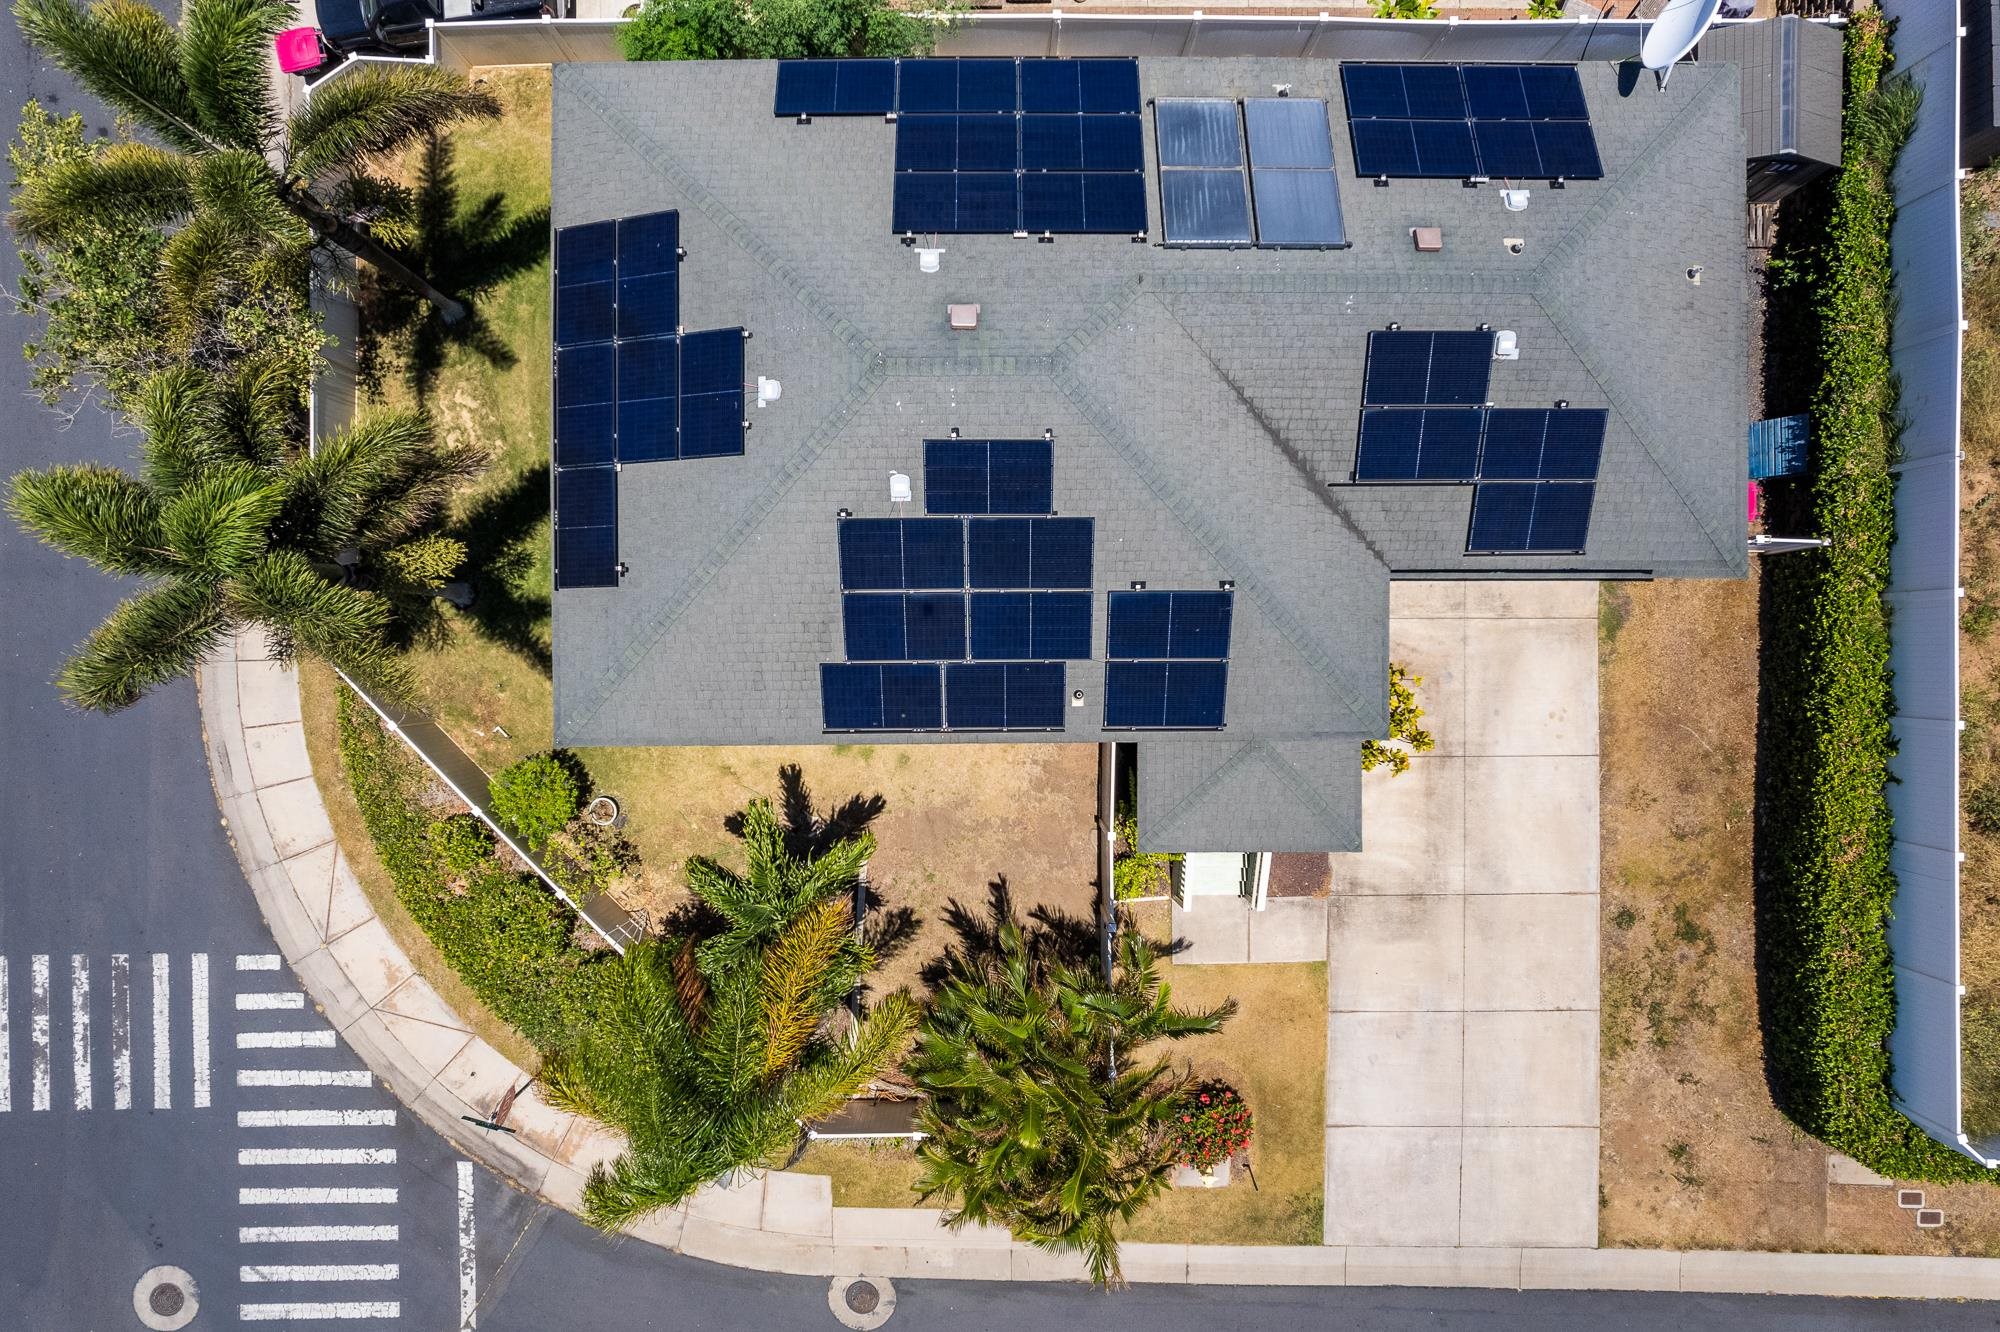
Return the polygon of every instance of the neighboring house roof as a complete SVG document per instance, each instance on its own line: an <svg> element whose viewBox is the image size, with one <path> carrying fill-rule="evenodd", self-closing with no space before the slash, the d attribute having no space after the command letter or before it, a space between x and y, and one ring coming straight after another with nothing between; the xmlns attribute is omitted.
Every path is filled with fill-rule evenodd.
<svg viewBox="0 0 2000 1332"><path fill-rule="evenodd" d="M683 326L750 330L745 374L781 380L783 399L756 412L745 456L624 468L618 491L622 587L559 591L554 598L555 738L575 745L824 743L818 665L844 660L835 510L864 517L922 513L922 440L959 428L970 438L1055 435L1055 510L1096 518L1094 661L1068 663L1068 686L1086 694L1062 734L895 735L895 741L1140 741L1143 842L1156 849L1347 849L1359 840L1358 738L1387 730L1388 581L1392 576L1742 575L1748 340L1742 230L1744 162L1733 65L1683 65L1664 92L1606 66L1581 66L1607 179L1535 190L1527 212L1504 213L1493 189L1404 179L1385 189L1354 178L1335 61L1150 59L1140 61L1143 96L1262 96L1278 83L1330 103L1350 250L1181 250L1112 237L946 236L942 272L926 275L889 230L895 128L874 117L797 123L772 116L772 63L567 64L554 69L554 220L556 227L662 209L681 211ZM1491 326L1518 331L1523 359L1496 365L1490 396L1497 406L1604 406L1611 416L1585 556L1466 556L1471 487L1350 485L1367 332L1395 321L1410 329ZM1236 587L1226 731L1166 737L1103 731L1104 594L1140 579L1155 589ZM981 304L978 332L949 332L946 301ZM899 511L887 500L890 471L912 476L918 503ZM1442 226L1443 253L1414 253L1409 228ZM1146 115L1149 208L1159 236L1150 113Z"/></svg>

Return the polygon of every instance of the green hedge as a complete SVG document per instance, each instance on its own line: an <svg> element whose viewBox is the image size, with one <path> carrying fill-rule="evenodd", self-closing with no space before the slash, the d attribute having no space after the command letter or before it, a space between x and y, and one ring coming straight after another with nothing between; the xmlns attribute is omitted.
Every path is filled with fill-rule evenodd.
<svg viewBox="0 0 2000 1332"><path fill-rule="evenodd" d="M430 776L415 756L382 729L373 713L342 688L339 699L340 748L347 776L365 824L402 903L461 979L487 1007L542 1050L561 1047L596 1008L602 985L600 961L609 955L585 951L571 942L576 920L537 877L508 869L490 856L463 874L449 861L456 838L432 835L431 828L449 822L443 814L430 812L418 798Z"/></svg>
<svg viewBox="0 0 2000 1332"><path fill-rule="evenodd" d="M1977 1164L1931 1140L1891 1104L1887 1040L1894 1021L1894 988L1886 926L1897 885L1889 865L1891 818L1885 792L1893 743L1888 613L1882 599L1894 535L1893 484L1896 390L1888 359L1892 312L1888 242L1893 206L1887 177L1913 118L1915 91L1904 81L1882 82L1890 59L1887 30L1869 11L1848 27L1844 167L1790 213L1794 236L1777 257L1775 309L1797 301L1805 352L1812 358L1814 463L1794 520L1833 543L1825 553L1788 556L1764 564L1767 606L1759 827L1760 957L1767 1053L1780 1106L1805 1130L1885 1175L1936 1180L1990 1178Z"/></svg>

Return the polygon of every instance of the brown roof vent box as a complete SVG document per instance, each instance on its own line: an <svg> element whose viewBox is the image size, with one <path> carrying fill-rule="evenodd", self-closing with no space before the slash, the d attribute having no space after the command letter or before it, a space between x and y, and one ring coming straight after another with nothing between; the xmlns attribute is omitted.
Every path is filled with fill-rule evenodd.
<svg viewBox="0 0 2000 1332"><path fill-rule="evenodd" d="M1441 227L1433 226L1418 226L1410 229L1415 248L1418 252L1427 253L1441 252L1443 245L1443 236Z"/></svg>

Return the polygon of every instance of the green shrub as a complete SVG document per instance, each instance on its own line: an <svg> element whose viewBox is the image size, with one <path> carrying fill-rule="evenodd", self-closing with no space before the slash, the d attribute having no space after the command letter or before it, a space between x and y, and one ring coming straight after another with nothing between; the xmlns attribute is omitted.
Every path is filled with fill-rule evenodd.
<svg viewBox="0 0 2000 1332"><path fill-rule="evenodd" d="M539 849L576 816L583 805L586 791L574 765L552 752L528 756L505 769L491 779L489 799L491 812L498 822L531 849Z"/></svg>
<svg viewBox="0 0 2000 1332"><path fill-rule="evenodd" d="M507 869L488 856L460 881L451 877L443 862L468 850L472 839L458 830L433 834L471 816L435 817L418 798L430 780L426 769L344 689L340 692L338 718L342 762L365 824L402 904L458 975L485 1005L543 1051L565 1046L598 1009L605 984L604 954L587 952L574 944L575 919L536 877Z"/></svg>
<svg viewBox="0 0 2000 1332"><path fill-rule="evenodd" d="M1378 18L1401 19L1435 19L1439 17L1433 0L1373 0L1373 16Z"/></svg>
<svg viewBox="0 0 2000 1332"><path fill-rule="evenodd" d="M1184 859L1180 853L1147 852L1140 848L1135 817L1127 813L1117 821L1116 832L1125 849L1114 857L1113 872L1115 899L1122 901L1161 895L1166 892L1172 865Z"/></svg>
<svg viewBox="0 0 2000 1332"><path fill-rule="evenodd" d="M899 9L887 0L648 0L635 18L619 30L620 49L627 60L780 59L790 58L928 55L934 48L937 35L950 21L933 16L951 11L954 5L927 6L926 17Z"/></svg>
<svg viewBox="0 0 2000 1332"><path fill-rule="evenodd" d="M444 871L461 878L469 878L492 858L495 842L489 829L473 814L454 815L430 825L425 833Z"/></svg>
<svg viewBox="0 0 2000 1332"><path fill-rule="evenodd" d="M1848 29L1843 168L1786 205L1796 219L1780 227L1782 255L1773 307L1798 310L1801 327L1786 334L1814 356L1810 383L1816 457L1803 489L1804 529L1832 540L1824 553L1769 561L1763 571L1768 601L1759 815L1759 972L1769 1066L1778 1103L1803 1129L1885 1175L1939 1180L1991 1178L1972 1161L1933 1141L1892 1106L1887 1042L1894 1020L1894 985L1886 927L1897 886L1889 864L1891 821L1885 791L1892 748L1888 616L1883 601L1894 529L1895 388L1888 357L1893 298L1887 241L1894 207L1887 177L1914 117L1915 92L1906 81L1881 82L1890 55L1879 13L1856 13Z"/></svg>
<svg viewBox="0 0 2000 1332"><path fill-rule="evenodd" d="M1410 675L1403 664L1392 663L1390 669L1390 740L1404 742L1406 749L1373 739L1362 742L1362 768L1368 772L1385 763L1390 766L1392 775L1400 776L1409 769L1411 753L1428 753L1434 748L1434 737L1419 725L1424 713L1416 702L1415 688L1423 683L1423 678Z"/></svg>

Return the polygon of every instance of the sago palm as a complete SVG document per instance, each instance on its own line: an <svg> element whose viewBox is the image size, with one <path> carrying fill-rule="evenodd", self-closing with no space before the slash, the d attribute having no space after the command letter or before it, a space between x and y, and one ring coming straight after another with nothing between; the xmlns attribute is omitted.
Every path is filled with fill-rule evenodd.
<svg viewBox="0 0 2000 1332"><path fill-rule="evenodd" d="M297 402L281 376L252 365L227 380L184 367L154 375L139 396L134 415L144 434L139 475L94 463L21 472L13 480L8 506L19 523L46 543L115 574L148 578L152 584L120 604L61 669L56 683L79 706L110 712L131 705L153 686L189 673L207 653L245 625L263 625L280 657L313 654L395 695L407 684L389 638L394 606L387 591L418 590L435 572L437 540L423 535L454 486L478 465L474 455L436 445L428 419L418 414L384 414L332 438L309 456L291 446Z"/></svg>
<svg viewBox="0 0 2000 1332"><path fill-rule="evenodd" d="M946 1224L985 1223L1007 1225L1016 1237L1051 1251L1081 1253L1100 1286L1122 1281L1117 1252L1119 1228L1165 1188L1172 1164L1164 1134L1189 1075L1160 1052L1162 1044L1217 1031L1236 1008L1233 1001L1205 1012L1175 1009L1150 945L1134 931L1123 933L1109 984L1096 967L1063 963L1011 918L999 924L993 950L956 953L926 1015L907 1071L929 1098L923 1114L921 1196L946 1205Z"/></svg>
<svg viewBox="0 0 2000 1332"><path fill-rule="evenodd" d="M453 73L415 66L368 71L334 80L291 114L279 113L267 68L272 37L295 20L286 0L187 0L178 30L143 0L18 0L15 11L24 36L83 85L155 137L159 144L127 142L50 175L16 198L15 225L30 236L51 236L77 220L113 216L177 228L163 256L163 281L183 303L198 302L214 286L257 266L279 269L300 265L316 244L331 243L420 292L455 321L464 311L368 234L364 216L385 191L366 168L455 120L499 115L497 102Z"/></svg>
<svg viewBox="0 0 2000 1332"><path fill-rule="evenodd" d="M802 1124L829 1114L886 1068L902 1051L916 1022L916 1006L906 993L891 994L852 1026L827 1022L875 961L853 932L851 905L860 860L849 842L807 861L784 853L771 835L779 826L768 803L759 801L745 815L750 872L738 876L714 866L689 878L694 891L728 923L703 942L689 936L636 945L620 962L607 1007L571 1047L549 1054L541 1074L551 1103L617 1127L629 1138L626 1153L593 1171L584 1194L584 1219L609 1231L684 1197L733 1170L779 1159L798 1141Z"/></svg>

